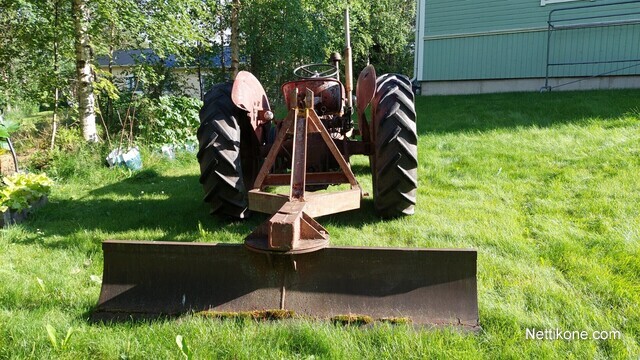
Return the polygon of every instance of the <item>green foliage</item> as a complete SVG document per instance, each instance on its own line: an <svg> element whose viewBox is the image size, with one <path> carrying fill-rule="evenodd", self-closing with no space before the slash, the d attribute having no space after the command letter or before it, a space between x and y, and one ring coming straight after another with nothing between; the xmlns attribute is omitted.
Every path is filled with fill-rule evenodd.
<svg viewBox="0 0 640 360"><path fill-rule="evenodd" d="M0 122L0 139L6 139L10 137L10 135L17 131L20 127L20 123L18 121L10 120L5 120L7 121Z"/></svg>
<svg viewBox="0 0 640 360"><path fill-rule="evenodd" d="M104 96L108 99L113 100L118 100L120 92L118 88L113 82L113 76L109 72L102 70L98 68L94 68L96 75L96 80L94 83L94 91L96 95L100 96Z"/></svg>
<svg viewBox="0 0 640 360"><path fill-rule="evenodd" d="M60 341L58 341L55 328L49 324L47 324L46 329L48 336L48 338L52 346L56 350L64 350L68 347L71 336L73 334L74 330L71 326L67 331L65 338Z"/></svg>
<svg viewBox="0 0 640 360"><path fill-rule="evenodd" d="M144 90L144 95L137 97L123 94L119 83L109 73L94 66L96 77L93 90L98 94L99 116L108 135L125 135L128 141L139 135L137 124L149 128L152 108L164 105L155 102L164 94L183 95L188 85L176 75L176 68L199 72L207 88L213 83L227 80L229 63L223 47L229 44L228 34L232 2L219 0L125 0L119 1L98 0L89 2L91 13L89 32L94 53L113 59L114 51L129 49L150 49L155 56L140 62L131 73L144 84L137 90ZM274 103L280 97L279 86L292 78L292 69L305 63L325 62L330 52L343 50L344 45L343 13L348 3L351 9L352 39L356 74L369 60L382 72L411 73L414 2L391 0L372 2L358 0L330 2L314 0L248 0L240 2L240 47L243 66L253 72L263 83ZM74 32L72 2L53 0L0 0L3 13L0 17L0 109L26 102L37 104L44 109L76 106ZM38 129L44 144L52 137L50 127ZM210 63L214 57L227 61L220 69ZM79 115L72 110L66 113L74 118ZM58 104L54 104L56 89L59 94ZM169 61L177 65L168 66Z"/></svg>
<svg viewBox="0 0 640 360"><path fill-rule="evenodd" d="M83 140L80 132L77 127L69 127L65 126L59 128L57 132L56 141L56 145L59 150L65 153L71 153L78 150L79 148L83 146Z"/></svg>
<svg viewBox="0 0 640 360"><path fill-rule="evenodd" d="M70 80L74 75L71 11L71 1L37 0L0 0L1 13L0 20L0 108L29 100L48 105L53 103L53 91L55 87L64 88L63 95L67 97L70 93Z"/></svg>
<svg viewBox="0 0 640 360"><path fill-rule="evenodd" d="M16 111L15 109L8 115L11 139L22 164L28 168L34 170L44 170L50 161L52 154L50 151L52 111L48 111L36 112L32 110L28 112L22 111ZM82 146L83 141L81 137L81 133L75 120L72 109L66 108L62 108L58 110L58 127L56 139L56 149L68 152L73 152ZM11 124L20 125L12 128Z"/></svg>
<svg viewBox="0 0 640 360"><path fill-rule="evenodd" d="M294 68L306 63L327 62L326 44L329 36L321 21L316 20L317 6L311 1L298 0L294 1L282 0L271 0L267 1L251 1L243 2L240 11L240 29L245 43L240 48L249 60L249 69L261 82L271 97L278 96L279 86L286 81L292 79L292 72ZM341 16L336 21L341 22ZM343 43L340 48L344 47Z"/></svg>
<svg viewBox="0 0 640 360"><path fill-rule="evenodd" d="M182 335L176 335L176 339L175 340L178 347L183 357L187 360L189 360L193 358L191 350L188 347L186 341L183 337Z"/></svg>
<svg viewBox="0 0 640 360"><path fill-rule="evenodd" d="M353 52L355 78L362 68L370 62L374 65L379 73L393 72L411 75L413 71L413 54L411 45L414 41L415 1L395 0L372 1L356 0L331 2L314 0L248 0L243 2L240 14L242 41L241 50L248 60L247 67L262 82L271 98L280 97L279 88L282 83L293 79L292 70L305 63L326 63L331 52L342 52L345 46L344 33L344 12L348 3L351 20L351 44Z"/></svg>
<svg viewBox="0 0 640 360"><path fill-rule="evenodd" d="M109 132L110 139L119 139L124 136L129 142L158 145L167 144L184 144L195 141L196 132L199 125L199 110L202 104L199 99L183 96L164 95L157 98L144 97L131 92L121 92L118 98L112 101L113 114L111 119L105 117L105 124Z"/></svg>
<svg viewBox="0 0 640 360"><path fill-rule="evenodd" d="M47 171L52 178L63 180L74 178L89 180L100 168L105 167L104 162L103 154L107 154L109 150L106 145L89 145L83 144L76 147L73 152L67 152L63 150L56 150L49 152L43 160L45 165L42 169Z"/></svg>
<svg viewBox="0 0 640 360"><path fill-rule="evenodd" d="M151 116L146 123L140 123L138 126L141 131L141 135L145 142L156 144L184 144L196 140L196 132L199 125L199 118L198 113L202 103L200 100L188 97L162 96L157 101L150 104L149 112Z"/></svg>
<svg viewBox="0 0 640 360"><path fill-rule="evenodd" d="M3 109L4 111L2 115L5 121L12 122L22 122L24 118L30 117L39 111L39 105L35 102L28 99L19 101L13 102L10 110L8 109Z"/></svg>
<svg viewBox="0 0 640 360"><path fill-rule="evenodd" d="M370 19L367 29L372 38L372 44L366 51L369 57L369 61L375 66L378 74L391 73L400 73L412 77L413 73L415 30L416 7L417 1L397 0L378 0L373 2L367 2ZM357 69L365 65L361 59L355 59L359 60Z"/></svg>
<svg viewBox="0 0 640 360"><path fill-rule="evenodd" d="M2 184L0 187L0 212L5 212L9 209L19 211L29 208L32 203L38 200L42 197L50 193L53 182L46 174L20 173L7 176L2 179Z"/></svg>
<svg viewBox="0 0 640 360"><path fill-rule="evenodd" d="M145 16L140 10L140 2L135 0L120 0L116 2L108 0L95 0L96 6L93 13L94 17L91 26L91 32L93 36L93 43L97 54L108 54L113 50L132 48L136 48L143 39L140 34L145 27Z"/></svg>
<svg viewBox="0 0 640 360"><path fill-rule="evenodd" d="M0 139L4 140L5 139L9 138L9 133L7 129L4 125L0 125Z"/></svg>

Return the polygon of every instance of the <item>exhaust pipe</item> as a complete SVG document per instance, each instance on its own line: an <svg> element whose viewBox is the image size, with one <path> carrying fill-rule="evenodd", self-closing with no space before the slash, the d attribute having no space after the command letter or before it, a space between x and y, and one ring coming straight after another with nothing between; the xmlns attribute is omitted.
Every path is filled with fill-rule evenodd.
<svg viewBox="0 0 640 360"><path fill-rule="evenodd" d="M349 110L353 109L353 100L352 96L353 88L353 74L352 53L350 35L349 7L347 7L345 11L345 35L346 45L344 57L345 63L345 82L347 101L348 106Z"/></svg>

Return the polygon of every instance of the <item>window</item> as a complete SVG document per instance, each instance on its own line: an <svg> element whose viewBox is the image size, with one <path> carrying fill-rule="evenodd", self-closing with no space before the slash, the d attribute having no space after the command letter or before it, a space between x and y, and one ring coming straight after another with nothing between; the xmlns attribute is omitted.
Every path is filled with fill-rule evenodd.
<svg viewBox="0 0 640 360"><path fill-rule="evenodd" d="M136 87L137 78L133 75L127 75L124 80L125 80L125 86L126 90L133 91Z"/></svg>
<svg viewBox="0 0 640 360"><path fill-rule="evenodd" d="M134 91L137 93L142 93L143 86L143 82L136 76L131 74L129 74L124 77L124 81L125 89L129 91Z"/></svg>

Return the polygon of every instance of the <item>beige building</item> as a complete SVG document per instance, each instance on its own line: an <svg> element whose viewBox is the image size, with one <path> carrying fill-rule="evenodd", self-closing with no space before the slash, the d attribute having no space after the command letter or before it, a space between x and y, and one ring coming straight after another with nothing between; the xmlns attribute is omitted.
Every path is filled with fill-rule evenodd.
<svg viewBox="0 0 640 360"><path fill-rule="evenodd" d="M160 59L151 49L137 50L125 50L115 51L110 64L108 57L98 57L98 64L101 70L110 71L114 76L114 82L121 90L136 91L141 93L145 91L145 87L143 83L139 82L135 72L137 66L141 64L146 64L155 65L162 61L168 72L171 76L170 85L163 90L163 93L176 93L175 89L179 89L178 93L193 97L201 98L206 91L206 80L210 73L210 68L219 68L226 64L230 64L230 54L227 47L225 49L224 64L221 60L221 56L217 56L207 61L206 66L186 66L178 62L175 56L171 55L164 59Z"/></svg>

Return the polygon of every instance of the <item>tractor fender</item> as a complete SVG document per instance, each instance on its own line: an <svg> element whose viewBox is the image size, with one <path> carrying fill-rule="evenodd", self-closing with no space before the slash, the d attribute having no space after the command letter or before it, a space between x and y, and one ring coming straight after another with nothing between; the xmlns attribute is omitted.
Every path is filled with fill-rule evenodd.
<svg viewBox="0 0 640 360"><path fill-rule="evenodd" d="M368 65L363 69L358 78L356 89L356 105L359 112L364 112L366 108L372 100L375 94L376 88L376 73L373 65Z"/></svg>
<svg viewBox="0 0 640 360"><path fill-rule="evenodd" d="M370 125L366 118L365 111L368 106L374 97L376 90L376 73L373 65L368 65L363 69L358 78L356 89L356 107L358 116L358 120L362 138L365 143L370 143L372 140Z"/></svg>
<svg viewBox="0 0 640 360"><path fill-rule="evenodd" d="M265 90L257 78L249 72L245 71L240 71L237 75L233 84L231 96L233 103L240 109L247 111L249 117L253 128L257 133L260 129L261 125L270 121L273 117L273 113L266 113L271 111L268 99Z"/></svg>

